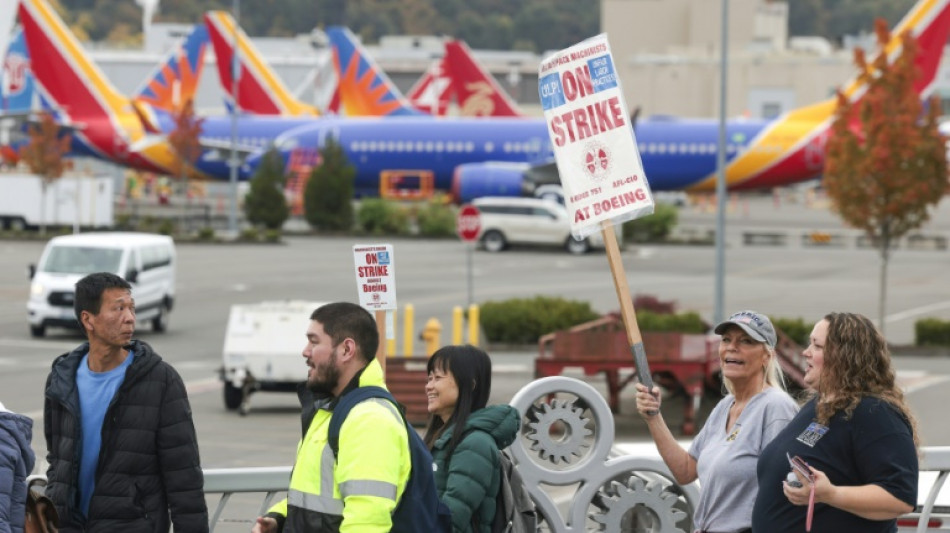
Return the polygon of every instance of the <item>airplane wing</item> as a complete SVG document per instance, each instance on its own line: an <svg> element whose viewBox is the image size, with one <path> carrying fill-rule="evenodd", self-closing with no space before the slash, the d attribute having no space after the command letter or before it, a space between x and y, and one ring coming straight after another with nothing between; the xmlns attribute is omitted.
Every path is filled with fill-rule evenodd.
<svg viewBox="0 0 950 533"><path fill-rule="evenodd" d="M200 138L199 141L200 146L209 150L214 150L224 154L226 158L232 149L232 145L242 158L248 155L264 151L260 146L240 143L234 145L228 140L224 140L205 138Z"/></svg>

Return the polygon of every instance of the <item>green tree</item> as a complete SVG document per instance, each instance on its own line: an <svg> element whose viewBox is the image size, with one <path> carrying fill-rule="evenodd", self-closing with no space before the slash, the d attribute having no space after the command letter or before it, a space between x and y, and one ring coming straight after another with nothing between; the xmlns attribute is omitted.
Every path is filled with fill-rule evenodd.
<svg viewBox="0 0 950 533"><path fill-rule="evenodd" d="M827 148L827 158L824 184L836 210L847 224L865 231L877 247L881 258L879 308L879 325L883 333L885 324L887 267L892 246L901 237L929 220L929 208L937 203L948 190L948 171L944 141L938 131L938 104L933 100L925 113L913 85L919 74L914 62L918 52L917 41L906 33L901 36L903 53L891 64L883 51L869 65L862 50L855 51L855 62L868 86L865 95L855 103L839 90L836 114ZM890 38L886 20L878 19L875 25L881 51Z"/></svg>
<svg viewBox="0 0 950 533"><path fill-rule="evenodd" d="M304 195L305 218L313 228L323 230L350 230L353 225L353 213L352 200L354 193L355 169L347 160L341 146L332 137L328 137L324 148L320 150L321 162L314 168L306 185Z"/></svg>
<svg viewBox="0 0 950 533"><path fill-rule="evenodd" d="M249 189L244 201L244 212L249 222L256 226L263 226L268 229L279 230L289 217L289 208L283 190L286 179L282 157L278 151L271 149L264 156L260 165L256 170L249 183Z"/></svg>

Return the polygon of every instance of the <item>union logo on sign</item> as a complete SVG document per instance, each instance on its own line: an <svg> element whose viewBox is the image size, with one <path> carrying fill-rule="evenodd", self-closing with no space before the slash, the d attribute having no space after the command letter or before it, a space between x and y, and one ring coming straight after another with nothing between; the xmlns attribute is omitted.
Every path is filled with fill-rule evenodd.
<svg viewBox="0 0 950 533"><path fill-rule="evenodd" d="M584 152L582 164L585 172L595 181L599 181L607 176L611 163L611 154L609 148L605 145L599 142L593 142L588 144Z"/></svg>

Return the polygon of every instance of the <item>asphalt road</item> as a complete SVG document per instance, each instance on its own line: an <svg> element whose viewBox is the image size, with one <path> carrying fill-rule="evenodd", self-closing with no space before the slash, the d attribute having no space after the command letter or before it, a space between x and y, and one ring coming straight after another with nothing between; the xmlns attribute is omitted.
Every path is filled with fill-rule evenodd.
<svg viewBox="0 0 950 533"><path fill-rule="evenodd" d="M389 242L393 244L399 305L414 304L418 332L428 317L436 317L444 324L443 342L449 342L452 306L467 306L466 245L450 240L291 237L278 245L210 245L182 244L178 246L178 297L168 334L152 334L144 324L139 334L178 369L188 384L205 468L290 465L300 430L296 400L291 394L263 393L254 396L251 413L244 418L224 409L217 373L229 305L284 299L357 301L352 246L358 243ZM777 317L802 317L811 322L830 310L850 310L876 316L878 263L874 254L863 249L749 248L731 238L727 253L726 310L753 308ZM44 242L0 241L0 399L9 409L41 418L43 387L51 359L82 342L74 333L55 329L43 340L29 338L25 306L29 286L25 267L39 258ZM480 302L543 294L590 301L595 310L605 312L620 308L603 252L576 257L559 250L514 250L499 254L474 253L474 300ZM631 291L678 302L680 310L696 310L710 321L713 307L714 250L710 247L670 246L635 246L622 253ZM950 287L945 276L948 260L947 251L901 251L891 261L886 332L892 343L907 344L912 341L913 320L925 315L950 320ZM901 357L895 359L903 386L918 417L925 445L950 445L950 430L943 410L949 398L950 357ZM532 377L533 348L513 352L493 351L497 368L492 401L505 402ZM644 440L644 427L636 417L630 390L625 392L617 421L618 441ZM39 458L45 454L41 421L37 420L33 442ZM675 421L679 404L673 398L663 407ZM570 372L603 389L603 380ZM422 343L415 341L415 353L422 353ZM301 358L301 378L306 374Z"/></svg>

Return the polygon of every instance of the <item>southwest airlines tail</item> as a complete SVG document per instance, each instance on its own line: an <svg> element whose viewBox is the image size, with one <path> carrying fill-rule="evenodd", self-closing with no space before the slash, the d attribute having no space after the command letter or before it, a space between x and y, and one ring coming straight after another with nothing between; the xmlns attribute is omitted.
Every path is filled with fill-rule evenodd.
<svg viewBox="0 0 950 533"><path fill-rule="evenodd" d="M825 101L794 110L779 117L753 139L742 153L735 156L728 162L726 169L726 182L730 189L768 188L791 181L793 177L810 173L818 178L824 167L825 145L837 103L835 97ZM895 28L885 50L891 62L902 53L901 34L906 31L918 40L919 50L915 62L921 74L914 87L923 99L927 97L932 90L943 51L950 33L950 0L920 0ZM852 101L857 101L865 94L867 87L862 76L856 76L842 87L842 93ZM717 176L713 173L689 190L714 190Z"/></svg>
<svg viewBox="0 0 950 533"><path fill-rule="evenodd" d="M463 41L453 40L445 43L444 67L452 83L462 116L523 116L512 99L497 83L495 79L476 61L467 45Z"/></svg>
<svg viewBox="0 0 950 533"><path fill-rule="evenodd" d="M426 115L413 107L381 69L368 55L349 30L343 27L336 26L326 29L332 47L334 64L337 73L341 102L344 114L348 116L369 116Z"/></svg>
<svg viewBox="0 0 950 533"><path fill-rule="evenodd" d="M416 82L408 92L407 97L413 106L420 111L436 116L442 116L446 115L452 96L451 79L444 73L444 58L432 63L421 78Z"/></svg>
<svg viewBox="0 0 950 533"><path fill-rule="evenodd" d="M32 61L31 68L42 92L74 125L74 139L96 156L138 168L166 173L173 168L176 158L167 143L153 141L146 136L146 130L130 99L120 94L86 55L78 41L51 7L43 0L20 0L19 15L31 57L42 57L43 61Z"/></svg>
<svg viewBox="0 0 950 533"><path fill-rule="evenodd" d="M240 66L237 94L237 108L251 113L265 115L302 116L321 114L315 107L299 101L287 88L269 66L244 32L235 22L228 12L220 11L210 11L205 14L204 18L215 51L220 82L229 100L230 105L234 105L232 88L233 82L232 69L235 41L237 47Z"/></svg>

